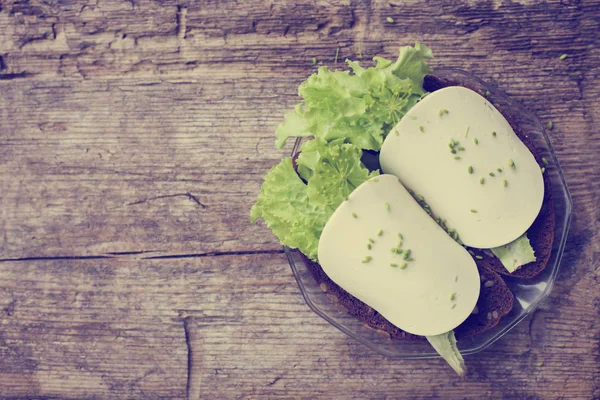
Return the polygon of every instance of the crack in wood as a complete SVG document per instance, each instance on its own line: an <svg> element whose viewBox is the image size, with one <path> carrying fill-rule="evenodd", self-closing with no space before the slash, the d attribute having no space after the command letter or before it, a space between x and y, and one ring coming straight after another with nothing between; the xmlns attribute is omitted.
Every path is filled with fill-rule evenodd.
<svg viewBox="0 0 600 400"><path fill-rule="evenodd" d="M282 379L282 377L281 376L277 376L277 377L272 380L272 381L267 384L267 386L272 386L278 382L278 381Z"/></svg>
<svg viewBox="0 0 600 400"><path fill-rule="evenodd" d="M179 193L175 194L163 195L152 197L125 204L127 206L142 204L150 201L167 198L182 197L186 197L198 205L203 209L209 208L199 200L197 196L194 195L189 192L184 193Z"/></svg>
<svg viewBox="0 0 600 400"><path fill-rule="evenodd" d="M243 255L250 255L273 254L283 254L285 250L281 249L282 250L267 250L245 251L214 252L203 253L189 254L168 255L160 256L155 256L145 257L142 259L168 259L191 258L214 257L228 256Z"/></svg>
<svg viewBox="0 0 600 400"><path fill-rule="evenodd" d="M187 348L187 375L186 394L186 398L189 400L190 398L190 394L192 385L192 381L193 375L192 376L193 358L192 360L193 349L191 343L191 337L189 323L192 317L184 317L183 320L183 324L185 336L185 340Z"/></svg>
<svg viewBox="0 0 600 400"><path fill-rule="evenodd" d="M22 72L18 73L12 73L0 74L0 80L12 80L17 79L30 77L35 75L34 73L26 72Z"/></svg>
<svg viewBox="0 0 600 400"><path fill-rule="evenodd" d="M186 27L187 23L186 18L187 12L187 8L182 6L178 6L177 9L177 37L180 42L180 46L181 46L181 42L186 38L186 32L187 28Z"/></svg>
<svg viewBox="0 0 600 400"><path fill-rule="evenodd" d="M106 252L107 255L85 256L46 256L32 257L8 258L0 259L0 263L7 262L49 261L72 260L87 260L112 259L116 256L127 255L136 255L149 253L160 252L160 250L152 250L148 251L137 251L115 252ZM213 252L190 254L183 254L156 256L142 257L141 260L164 259L195 258L245 255L278 254L283 254L285 250L256 250L254 251L240 251L218 252Z"/></svg>
<svg viewBox="0 0 600 400"><path fill-rule="evenodd" d="M150 253L160 252L163 250L151 250L149 251L134 251L114 252L107 252L106 254L117 256L122 255L136 255Z"/></svg>
<svg viewBox="0 0 600 400"><path fill-rule="evenodd" d="M0 259L0 262L16 262L37 261L44 261L67 260L84 260L105 259L109 259L114 257L106 256L51 256L49 257L30 257L14 258L10 258Z"/></svg>

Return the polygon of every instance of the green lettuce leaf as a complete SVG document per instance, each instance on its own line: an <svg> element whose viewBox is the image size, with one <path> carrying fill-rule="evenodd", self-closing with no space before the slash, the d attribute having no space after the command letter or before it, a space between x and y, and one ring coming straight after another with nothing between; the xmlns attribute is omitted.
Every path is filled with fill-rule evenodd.
<svg viewBox="0 0 600 400"><path fill-rule="evenodd" d="M315 166L312 176L308 181L308 195L310 200L316 203L325 205L334 211L359 185L372 177L379 175L378 171L369 172L367 168L361 163L362 150L351 144L324 144L324 141L320 141L321 145L319 149L320 157L318 162Z"/></svg>
<svg viewBox="0 0 600 400"><path fill-rule="evenodd" d="M378 174L377 172L370 173L360 160L362 153L361 149L351 144L345 144L340 142L330 143L320 140L306 147L314 153L319 153L307 161L311 175L306 185L295 171L290 157L283 159L280 164L272 168L265 177L257 201L250 211L251 223L261 218L279 239L282 244L292 248L297 248L309 258L317 260L318 242L325 224L342 201L357 187L369 178Z"/></svg>
<svg viewBox="0 0 600 400"><path fill-rule="evenodd" d="M326 67L320 67L317 72L300 85L299 94L305 101L286 115L284 121L276 130L276 147L282 148L288 137L314 136L327 141L341 139L362 149L379 150L387 134L409 109L413 106L426 94L422 87L424 77L431 71L426 61L433 57L430 48L417 42L414 47L408 46L401 48L399 57L395 62L375 56L376 66L364 69L358 62L347 61L353 73L346 71L331 71Z"/></svg>
<svg viewBox="0 0 600 400"><path fill-rule="evenodd" d="M338 146L344 143L344 139L340 139L329 142L329 147L327 141L319 138L315 138L304 143L300 148L300 153L296 161L298 168L298 172L303 179L307 181L312 175L321 157L321 153L325 152L330 147Z"/></svg>
<svg viewBox="0 0 600 400"><path fill-rule="evenodd" d="M493 253L502 263L508 272L511 273L515 271L520 267L530 262L537 261L532 247L526 233L517 239L509 244L491 249Z"/></svg>
<svg viewBox="0 0 600 400"><path fill-rule="evenodd" d="M255 222L258 218L262 218L268 226L279 239L282 244L293 248L297 248L310 258L315 259L317 254L318 242L323 228L332 213L321 204L309 202L307 186L299 177L294 170L291 158L282 159L280 164L272 168L265 177L257 201L253 206L250 214L251 222Z"/></svg>
<svg viewBox="0 0 600 400"><path fill-rule="evenodd" d="M454 331L450 331L443 334L432 336L426 336L427 339L432 346L438 353L454 370L460 377L464 378L466 374L467 370L464 360L458 348L454 333Z"/></svg>

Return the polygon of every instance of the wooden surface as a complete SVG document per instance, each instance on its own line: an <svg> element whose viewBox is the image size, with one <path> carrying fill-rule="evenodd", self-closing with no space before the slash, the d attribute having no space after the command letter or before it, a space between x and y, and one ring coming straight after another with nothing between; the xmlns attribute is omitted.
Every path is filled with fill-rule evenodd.
<svg viewBox="0 0 600 400"><path fill-rule="evenodd" d="M343 1L111 1L0 1L0 398L90 399L95 398L345 398L547 398L600 399L600 49L600 3L592 1L445 2ZM555 127L549 133L574 200L574 218L563 264L551 296L540 309L486 351L466 358L472 374L463 382L440 360L388 360L353 342L310 311L300 295L280 246L264 226L248 224L248 213L266 171L291 149L275 150L272 133L286 111L297 102L297 85L313 71L312 57L332 66L338 47L340 61L347 57L367 60L376 55L395 57L398 47L420 40L431 46L436 56L433 66L463 67L498 86Z"/></svg>

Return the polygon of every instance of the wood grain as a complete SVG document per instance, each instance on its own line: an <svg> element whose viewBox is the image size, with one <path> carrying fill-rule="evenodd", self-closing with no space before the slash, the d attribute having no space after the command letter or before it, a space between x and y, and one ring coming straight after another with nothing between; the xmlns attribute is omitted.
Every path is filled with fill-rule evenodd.
<svg viewBox="0 0 600 400"><path fill-rule="evenodd" d="M58 2L0 1L0 309L0 398L416 398L600 398L600 164L600 105L600 4L596 1L433 2L355 1L150 1ZM312 313L302 300L277 241L263 225L250 225L247 215L266 171L290 150L273 148L273 131L285 112L298 102L297 85L315 70L311 60L340 69L345 57L367 61L375 55L394 57L398 47L420 40L432 47L436 56L433 65L465 68L502 89L555 128L548 132L574 200L574 218L561 271L549 300L538 311L485 352L466 358L472 374L461 382L442 361L388 360L362 348Z"/></svg>
<svg viewBox="0 0 600 400"><path fill-rule="evenodd" d="M0 302L8 305L2 313L0 343L0 386L4 397L67 396L71 398L184 398L187 390L195 398L328 398L332 397L383 398L399 394L407 398L432 397L463 397L466 392L483 397L523 398L530 396L551 397L559 393L567 398L590 398L597 378L597 364L589 354L597 348L594 339L595 311L588 306L589 292L597 286L591 281L578 282L566 299L557 294L526 323L484 352L466 359L472 372L466 381L461 381L442 360L389 360L363 348L316 316L304 304L283 254L149 260L138 256L116 256L110 259L4 262L0 264L3 281Z"/></svg>

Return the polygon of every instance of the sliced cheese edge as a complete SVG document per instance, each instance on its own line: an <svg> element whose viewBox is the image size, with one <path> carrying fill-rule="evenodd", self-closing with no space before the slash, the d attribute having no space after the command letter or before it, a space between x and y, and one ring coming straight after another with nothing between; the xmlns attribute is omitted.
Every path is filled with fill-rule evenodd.
<svg viewBox="0 0 600 400"><path fill-rule="evenodd" d="M320 265L329 277L348 292L373 308L393 324L409 333L426 336L442 334L451 330L462 323L474 309L479 295L480 279L476 264L467 251L453 240L428 216L394 175L381 175L362 184L336 210L325 226L319 242L318 257ZM402 249L401 254L391 249ZM405 255L410 248L410 256Z"/></svg>
<svg viewBox="0 0 600 400"><path fill-rule="evenodd" d="M436 215L447 220L446 225L457 230L463 243L474 248L493 248L507 244L521 236L531 225L540 211L544 196L544 184L541 170L534 157L517 136L508 122L496 108L486 99L470 89L455 86L444 88L429 94L406 114L387 137L381 149L380 162L383 172L397 176L405 186L423 197Z"/></svg>

